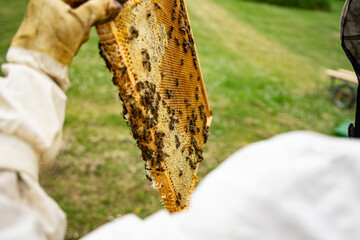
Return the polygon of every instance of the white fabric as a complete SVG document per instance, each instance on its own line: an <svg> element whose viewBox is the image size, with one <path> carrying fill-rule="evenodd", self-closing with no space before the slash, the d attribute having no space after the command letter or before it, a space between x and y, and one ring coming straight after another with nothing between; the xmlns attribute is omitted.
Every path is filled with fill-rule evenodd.
<svg viewBox="0 0 360 240"><path fill-rule="evenodd" d="M40 56L41 54L19 49L10 49L7 56L7 60L12 63L2 65L2 69L6 77L0 79L0 239L12 240L19 239L49 239L54 240L63 239L65 235L66 225L65 215L55 202L48 196L38 184L38 169L43 168L50 164L60 149L62 128L65 114L66 97L63 91L45 72L52 72L52 77L58 73L57 79L63 78L64 68L53 60L41 63L49 58L48 56Z"/></svg>
<svg viewBox="0 0 360 240"><path fill-rule="evenodd" d="M37 181L38 179L38 162L39 156L36 151L34 151L30 144L14 136L2 134L0 132L0 169L4 169L27 173L30 176Z"/></svg>
<svg viewBox="0 0 360 240"><path fill-rule="evenodd" d="M15 136L25 143L17 145L9 142L10 146L7 146L6 141L1 142L2 148L16 148L20 146L30 145L34 153L30 155L38 155L40 159L39 163L41 167L45 167L51 163L60 149L62 136L62 130L65 114L66 95L53 81L47 74L43 73L37 69L27 66L22 62L28 62L32 59L34 65L45 66L45 65L40 63L36 64L36 61L46 59L47 57L30 58L35 54L28 56L29 50L22 51L18 49L15 51L11 48L8 53L7 57L12 63L3 65L2 69L6 77L0 79L0 134L6 135ZM24 165L16 165L5 158L10 164L5 164L4 160L0 160L0 168L9 168L14 170L23 171ZM29 167L29 174L36 179L38 174L35 170L39 167ZM25 159L13 160L20 163L27 161L26 157L29 150L20 157ZM12 53L20 54L17 62ZM51 65L49 61L46 66ZM22 153L18 151L19 156ZM53 68L57 68L56 64ZM5 137L3 135L0 139Z"/></svg>
<svg viewBox="0 0 360 240"><path fill-rule="evenodd" d="M204 179L194 192L189 210L180 214L172 215L161 212L143 221L135 216L128 216L105 225L84 238L84 240L103 239L146 239L170 239L192 239L201 240L236 239L257 240L261 239L276 240L360 240L360 191L358 185L360 181L360 142L356 140L333 138L309 132L295 132L278 136L269 140L250 145L234 154Z"/></svg>
<svg viewBox="0 0 360 240"><path fill-rule="evenodd" d="M50 198L33 178L24 173L17 173L9 171L0 171L0 239L3 240L46 240L59 240L64 239L66 227L66 219L65 215L56 203Z"/></svg>
<svg viewBox="0 0 360 240"><path fill-rule="evenodd" d="M8 50L6 58L8 62L11 63L23 64L46 74L50 76L63 90L65 93L68 88L70 84L68 77L68 67L62 64L55 60L51 57L45 54L34 51L16 47L12 47Z"/></svg>

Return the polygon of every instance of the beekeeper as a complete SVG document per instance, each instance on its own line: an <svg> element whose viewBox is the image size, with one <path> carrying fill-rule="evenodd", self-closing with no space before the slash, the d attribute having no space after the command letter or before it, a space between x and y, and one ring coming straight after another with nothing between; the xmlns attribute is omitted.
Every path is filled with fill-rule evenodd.
<svg viewBox="0 0 360 240"><path fill-rule="evenodd" d="M272 240L356 240L360 239L360 142L356 140L333 138L310 132L292 132L250 145L234 154L204 179L195 190L189 209L182 213L170 215L161 211L144 220L132 215L125 216L107 224L84 237L84 239L174 239L217 240L221 239ZM30 0L25 18L14 38L7 54L7 63L1 67L6 77L0 79L0 240L27 239L64 239L66 228L66 217L62 210L44 191L38 183L39 171L49 165L59 151L64 120L66 97L65 93L69 83L67 71L72 59L83 42L87 40L91 26L114 18L119 11L120 5L112 0L91 0L74 10L60 0ZM346 13L351 3L360 1L347 1ZM343 21L343 30L348 26Z"/></svg>

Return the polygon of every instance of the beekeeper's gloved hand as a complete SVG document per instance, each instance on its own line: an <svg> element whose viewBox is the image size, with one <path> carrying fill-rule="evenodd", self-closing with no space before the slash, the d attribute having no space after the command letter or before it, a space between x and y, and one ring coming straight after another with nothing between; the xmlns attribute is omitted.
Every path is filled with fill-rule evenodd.
<svg viewBox="0 0 360 240"><path fill-rule="evenodd" d="M44 239L59 240L64 239L66 227L66 216L59 207L44 191L38 183L39 168L44 169L52 163L61 146L62 131L65 115L66 96L65 91L69 84L67 71L71 61L83 42L88 39L90 27L95 24L114 18L120 9L120 4L112 0L90 0L74 9L60 0L30 0L25 18L13 40L7 54L7 64L1 65L5 78L0 77L0 239Z"/></svg>
<svg viewBox="0 0 360 240"><path fill-rule="evenodd" d="M25 17L11 44L11 48L21 48L45 54L49 56L64 66L65 68L69 66L80 47L89 37L89 33L91 26L114 19L117 15L121 6L116 0L90 0L84 3L77 8L73 8L69 5L61 0L31 0L29 4ZM58 76L44 66L43 69L49 76L50 74L62 89L66 90L68 86L67 76ZM43 63L39 64L47 65L45 58ZM67 75L65 72L63 75Z"/></svg>
<svg viewBox="0 0 360 240"><path fill-rule="evenodd" d="M2 70L6 77L0 80L0 168L18 171L26 171L37 179L38 169L44 169L49 166L57 154L60 148L63 122L64 122L66 97L64 93L69 86L68 73L69 66L80 47L88 39L91 26L114 19L120 10L121 4L114 0L89 0L75 8L73 8L62 0L30 0L24 19L15 36L7 53L7 60L9 64L3 64ZM87 0L66 0L70 2L77 2ZM15 137L11 144L9 138ZM29 146L19 147L22 143Z"/></svg>

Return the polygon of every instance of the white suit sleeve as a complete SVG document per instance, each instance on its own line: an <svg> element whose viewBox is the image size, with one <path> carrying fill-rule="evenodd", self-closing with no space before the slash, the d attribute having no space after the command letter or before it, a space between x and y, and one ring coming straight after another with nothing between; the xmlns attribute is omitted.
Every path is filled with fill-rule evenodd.
<svg viewBox="0 0 360 240"><path fill-rule="evenodd" d="M0 239L63 239L65 235L66 221L65 215L55 202L45 193L38 183L38 174L40 169L51 163L60 149L62 128L64 120L66 99L64 91L68 85L67 68L44 54L17 48L12 48L8 51L7 58L8 64L4 64L1 68L6 77L0 79L0 219Z"/></svg>
<svg viewBox="0 0 360 240"><path fill-rule="evenodd" d="M66 82L67 78L64 72L67 72L67 68L49 57L43 54L23 49L15 48L10 48L7 55L7 59L9 63L2 66L2 70L6 77L0 79L0 150L2 154L0 158L0 168L8 169L27 173L37 180L39 166L42 167L49 165L59 151L61 143L62 129L65 113L66 96L64 92L52 79L66 79L61 82ZM59 77L51 77L45 72L51 72Z"/></svg>
<svg viewBox="0 0 360 240"><path fill-rule="evenodd" d="M195 190L188 210L178 214L170 215L162 211L144 220L132 215L121 218L107 224L85 237L84 240L101 239L105 240L116 239L178 239L215 240L222 239L233 240L237 239L258 240L316 240L320 239L333 240L360 240L360 193L358 187L360 180L360 141L328 137L319 134L307 132L295 132L278 136L271 139L250 145L235 153L205 178Z"/></svg>

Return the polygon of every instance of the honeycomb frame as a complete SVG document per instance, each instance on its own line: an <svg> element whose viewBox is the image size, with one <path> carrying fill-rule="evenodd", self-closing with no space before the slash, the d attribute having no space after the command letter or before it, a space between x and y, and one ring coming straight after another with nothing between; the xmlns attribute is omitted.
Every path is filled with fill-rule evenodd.
<svg viewBox="0 0 360 240"><path fill-rule="evenodd" d="M145 165L146 177L160 193L165 209L171 213L183 210L188 207L191 195L198 180L197 175L198 167L203 158L204 145L207 141L212 118L201 70L185 2L184 0L129 0L124 5L117 18L113 21L96 27L100 39L99 43L100 53L109 69L113 74L113 84L119 88L119 97L123 103L123 116L132 131L133 136L141 150Z"/></svg>

